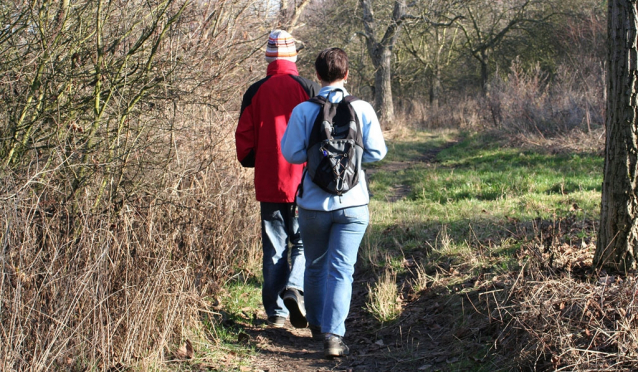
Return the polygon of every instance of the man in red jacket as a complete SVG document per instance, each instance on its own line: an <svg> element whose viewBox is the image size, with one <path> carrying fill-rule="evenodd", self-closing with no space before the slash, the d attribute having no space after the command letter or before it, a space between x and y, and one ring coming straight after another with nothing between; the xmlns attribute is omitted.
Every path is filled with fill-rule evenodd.
<svg viewBox="0 0 638 372"><path fill-rule="evenodd" d="M243 97L238 126L235 133L237 157L244 167L254 167L254 181L257 199L261 207L263 262L263 274L262 299L270 326L283 327L288 314L293 326L299 328L307 327L303 295L305 260L294 203L296 193L303 171L303 165L289 164L281 154L280 144L293 108L298 104L316 95L319 90L318 84L299 76L296 66L297 53L293 36L282 30L276 30L270 33L266 52L267 76L249 87ZM288 260L290 244L290 263Z"/></svg>

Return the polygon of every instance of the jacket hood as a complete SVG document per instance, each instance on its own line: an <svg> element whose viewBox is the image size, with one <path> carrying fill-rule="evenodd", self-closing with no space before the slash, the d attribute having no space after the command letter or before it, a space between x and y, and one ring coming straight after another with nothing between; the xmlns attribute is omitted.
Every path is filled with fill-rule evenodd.
<svg viewBox="0 0 638 372"><path fill-rule="evenodd" d="M267 76L279 74L299 75L297 70L296 63L286 60L276 60L268 64L267 71Z"/></svg>

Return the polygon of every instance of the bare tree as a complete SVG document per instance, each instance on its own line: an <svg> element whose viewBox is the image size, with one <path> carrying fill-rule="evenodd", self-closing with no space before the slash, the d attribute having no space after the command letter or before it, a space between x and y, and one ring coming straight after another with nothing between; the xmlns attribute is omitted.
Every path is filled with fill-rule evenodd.
<svg viewBox="0 0 638 372"><path fill-rule="evenodd" d="M389 129L395 117L392 93L392 52L394 47L397 42L401 26L406 18L406 5L405 0L395 0L392 15L380 38L377 35L378 22L375 18L371 0L360 0L363 13L363 23L365 32L362 34L365 38L368 52L375 69L375 83L374 96L375 108L378 113L380 120L383 129Z"/></svg>
<svg viewBox="0 0 638 372"><path fill-rule="evenodd" d="M298 23L303 11L309 4L312 0L293 0L291 5L288 2L288 0L280 0L280 27L291 33L298 27Z"/></svg>
<svg viewBox="0 0 638 372"><path fill-rule="evenodd" d="M465 36L464 49L479 62L480 66L481 81L484 93L488 91L489 68L494 50L502 43L504 39L512 34L515 30L519 30L527 22L541 22L551 17L552 13L536 12L534 7L538 5L541 9L544 5L543 0L484 1L480 0L461 1L463 21L459 25Z"/></svg>
<svg viewBox="0 0 638 372"><path fill-rule="evenodd" d="M596 250L593 263L598 266L606 266L621 270L635 268L638 249L638 104L635 98L638 81L638 50L636 44L638 25L638 9L636 3L619 0L610 0L608 6L608 30L609 50L608 55L606 131L604 174L602 189L601 218Z"/></svg>
<svg viewBox="0 0 638 372"><path fill-rule="evenodd" d="M407 22L403 25L405 30L401 45L401 49L411 55L421 68L419 73L425 73L428 86L429 101L433 108L438 108L440 95L442 87L442 69L452 61L452 51L457 39L458 29L455 25L455 21L462 17L455 15L453 4L439 1L430 1L419 5L421 14L417 22ZM458 57L454 53L454 58Z"/></svg>

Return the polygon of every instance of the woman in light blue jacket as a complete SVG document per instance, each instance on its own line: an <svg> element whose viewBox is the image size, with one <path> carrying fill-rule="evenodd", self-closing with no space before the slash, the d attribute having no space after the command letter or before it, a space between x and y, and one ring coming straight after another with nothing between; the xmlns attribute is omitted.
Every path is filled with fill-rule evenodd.
<svg viewBox="0 0 638 372"><path fill-rule="evenodd" d="M326 357L346 356L350 351L342 339L345 333L345 320L349 312L352 290L353 274L359 246L369 222L369 194L364 172L360 172L358 184L341 196L326 192L312 181L306 171L302 181L303 196L297 195L300 231L305 248L306 268L304 279L306 316L314 339L324 339L324 353ZM320 105L310 102L305 102L295 106L281 142L282 154L287 161L294 164L302 164L308 160L307 153L311 131L320 109ZM322 87L318 94L334 102L339 102L348 94L344 87L348 74L348 61L346 53L338 48L329 48L320 53L315 63L316 73ZM361 125L364 148L362 163L373 162L383 159L387 151L378 119L371 105L364 101L358 100L351 103Z"/></svg>

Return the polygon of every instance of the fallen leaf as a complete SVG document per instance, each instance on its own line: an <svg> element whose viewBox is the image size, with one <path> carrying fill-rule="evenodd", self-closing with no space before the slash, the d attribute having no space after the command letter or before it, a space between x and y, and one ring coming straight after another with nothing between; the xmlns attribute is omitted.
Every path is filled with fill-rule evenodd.
<svg viewBox="0 0 638 372"><path fill-rule="evenodd" d="M194 356L194 351L191 342L187 339L183 345L176 351L176 356L180 359L190 359Z"/></svg>
<svg viewBox="0 0 638 372"><path fill-rule="evenodd" d="M429 364L426 364L418 368L418 370L427 370L431 368L433 366Z"/></svg>
<svg viewBox="0 0 638 372"><path fill-rule="evenodd" d="M240 332L237 337L238 337L238 342L240 343L244 343L249 341L250 340L250 336L247 334L243 332Z"/></svg>

